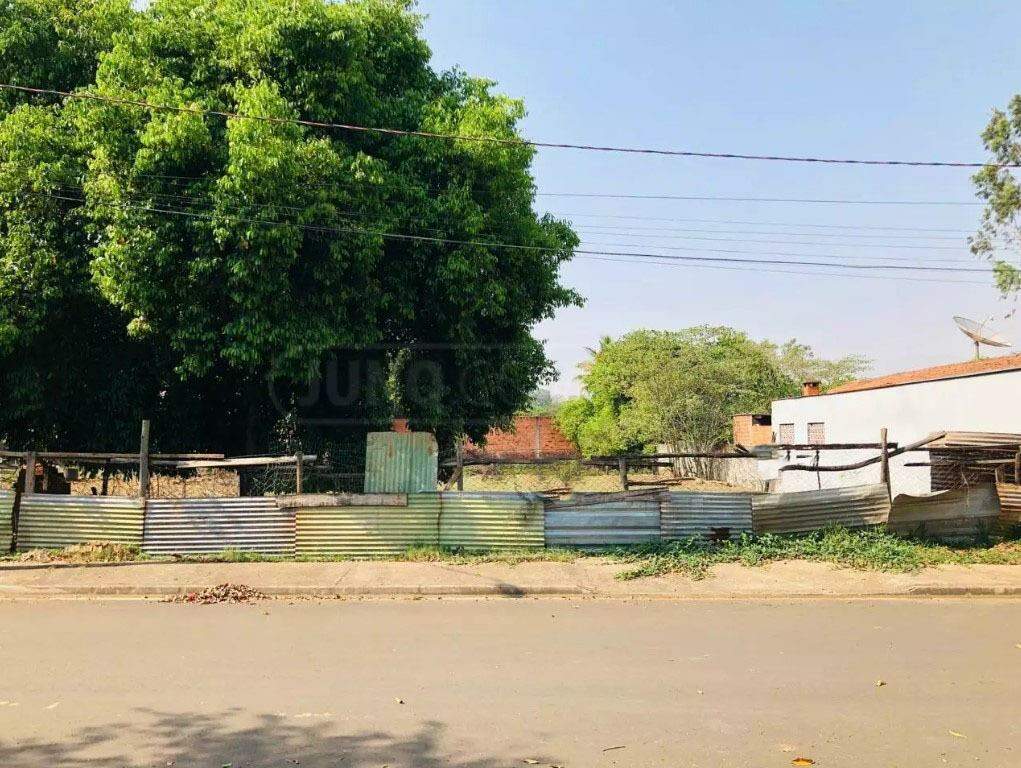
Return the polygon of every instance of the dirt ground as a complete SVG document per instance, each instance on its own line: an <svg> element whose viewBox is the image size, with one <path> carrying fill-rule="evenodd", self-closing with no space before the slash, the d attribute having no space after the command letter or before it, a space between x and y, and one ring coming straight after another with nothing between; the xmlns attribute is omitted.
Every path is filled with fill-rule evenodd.
<svg viewBox="0 0 1021 768"><path fill-rule="evenodd" d="M512 467L508 466L470 467L465 469L464 491L530 491L545 492L569 489L580 492L612 492L622 490L617 470L607 471L566 464L558 465ZM636 483L667 483L673 490L708 492L746 492L756 489L731 484L720 481L692 478L674 479L668 471L656 473L629 473L629 481Z"/></svg>

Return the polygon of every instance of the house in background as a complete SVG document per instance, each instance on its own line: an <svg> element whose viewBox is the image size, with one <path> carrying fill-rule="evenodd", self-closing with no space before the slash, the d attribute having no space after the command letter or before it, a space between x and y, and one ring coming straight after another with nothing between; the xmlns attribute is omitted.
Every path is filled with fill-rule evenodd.
<svg viewBox="0 0 1021 768"><path fill-rule="evenodd" d="M888 428L888 440L905 446L937 431L951 433L929 453L905 453L890 459L891 493L921 494L944 487L937 467L907 465L939 460L939 446L1003 444L1005 450L1015 450L1021 431L1021 354L930 367L847 383L820 395L818 387L806 385L801 397L773 401L770 427L774 443L798 444L878 442L882 426ZM760 462L763 477L775 476L774 491L808 490L879 482L879 464L847 472L820 473L797 471L776 473L772 462ZM876 450L835 450L821 452L820 465L846 465L876 455ZM790 462L781 459L778 463L808 463L815 455L810 451L791 451Z"/></svg>

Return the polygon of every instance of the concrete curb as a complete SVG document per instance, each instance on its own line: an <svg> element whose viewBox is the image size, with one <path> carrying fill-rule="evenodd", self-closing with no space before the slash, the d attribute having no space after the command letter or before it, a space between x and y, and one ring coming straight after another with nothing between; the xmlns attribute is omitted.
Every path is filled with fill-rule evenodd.
<svg viewBox="0 0 1021 768"><path fill-rule="evenodd" d="M524 587L503 584L499 585L333 586L329 587L294 586L250 587L275 598L318 598L325 599L348 598L457 597L499 597L508 598L551 597L623 600L751 600L818 599L839 600L938 597L1021 597L1021 587L1001 586L916 586L900 590L854 593L772 591L768 592L721 592L717 594L666 592L627 592L615 593L586 590L576 586L546 586ZM165 599L206 589L209 585L126 586L70 586L51 585L44 587L0 587L0 599L101 598L136 598Z"/></svg>

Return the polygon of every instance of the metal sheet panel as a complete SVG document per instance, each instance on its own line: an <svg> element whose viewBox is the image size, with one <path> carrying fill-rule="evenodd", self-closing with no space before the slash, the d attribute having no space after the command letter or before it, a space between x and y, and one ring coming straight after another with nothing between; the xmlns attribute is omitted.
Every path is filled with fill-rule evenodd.
<svg viewBox="0 0 1021 768"><path fill-rule="evenodd" d="M272 555L293 556L295 549L295 523L293 510L281 509L272 497L244 497L240 498L168 499L150 500L147 505L142 546L144 552L151 554L205 554L221 552L228 549Z"/></svg>
<svg viewBox="0 0 1021 768"><path fill-rule="evenodd" d="M636 499L617 499L599 502L599 497L608 494L590 493L576 493L546 508L546 544L550 547L602 547L637 544L655 541L660 539L660 504L658 498ZM579 502L573 507L572 502Z"/></svg>
<svg viewBox="0 0 1021 768"><path fill-rule="evenodd" d="M364 493L402 493L431 492L436 490L438 473L438 451L435 437L431 433L419 432L407 433L385 432L376 432L367 434L365 480Z"/></svg>
<svg viewBox="0 0 1021 768"><path fill-rule="evenodd" d="M1001 483L997 485L997 493L999 500L1001 512L1000 517L1000 521L1009 525L1012 525L1021 523L1021 485Z"/></svg>
<svg viewBox="0 0 1021 768"><path fill-rule="evenodd" d="M902 534L921 534L949 541L969 539L993 528L1000 514L1000 507L995 485L989 483L966 487L920 496L898 495L894 500L889 521L889 529Z"/></svg>
<svg viewBox="0 0 1021 768"><path fill-rule="evenodd" d="M23 495L20 502L17 547L18 551L42 548L58 548L88 542L118 543L140 545L142 540L144 508L143 502L139 499L115 497L31 494Z"/></svg>
<svg viewBox="0 0 1021 768"><path fill-rule="evenodd" d="M846 528L857 528L886 523L890 512L890 502L886 486L881 484L810 491L757 495L752 498L753 527L756 533L804 533L836 525Z"/></svg>
<svg viewBox="0 0 1021 768"><path fill-rule="evenodd" d="M296 545L297 553L302 556L332 556L356 558L367 558L398 555L415 546L436 546L438 542L438 523L434 510L426 507L412 507L405 502L403 506L385 505L372 506L360 505L299 507L296 511L297 538Z"/></svg>
<svg viewBox="0 0 1021 768"><path fill-rule="evenodd" d="M734 538L752 530L752 494L672 492L665 496L661 505L662 536L666 540L680 540L692 538L712 538L715 529L729 529L730 537Z"/></svg>
<svg viewBox="0 0 1021 768"><path fill-rule="evenodd" d="M1015 433L972 432L956 431L949 431L941 438L931 443L927 447L935 448L946 447L984 447L1010 449L1015 450L1021 446L1021 434Z"/></svg>
<svg viewBox="0 0 1021 768"><path fill-rule="evenodd" d="M8 491L0 491L0 554L5 554L10 552L12 544L13 526L13 510L16 497L15 493Z"/></svg>
<svg viewBox="0 0 1021 768"><path fill-rule="evenodd" d="M469 493L461 492L409 494L409 508L422 512L438 523L440 547L458 547L475 550L502 550L542 548L544 544L544 513L542 496L530 493L496 492Z"/></svg>

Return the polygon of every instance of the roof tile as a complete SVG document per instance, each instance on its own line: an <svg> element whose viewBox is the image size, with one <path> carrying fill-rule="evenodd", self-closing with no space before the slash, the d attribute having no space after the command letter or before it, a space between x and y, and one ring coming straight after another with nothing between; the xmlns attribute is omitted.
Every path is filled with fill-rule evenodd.
<svg viewBox="0 0 1021 768"><path fill-rule="evenodd" d="M1010 355L958 363L954 363L898 373L850 382L828 390L826 394L844 393L882 388L914 383L956 378L989 373L1017 370L1021 370L1021 354Z"/></svg>

